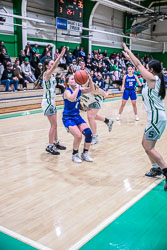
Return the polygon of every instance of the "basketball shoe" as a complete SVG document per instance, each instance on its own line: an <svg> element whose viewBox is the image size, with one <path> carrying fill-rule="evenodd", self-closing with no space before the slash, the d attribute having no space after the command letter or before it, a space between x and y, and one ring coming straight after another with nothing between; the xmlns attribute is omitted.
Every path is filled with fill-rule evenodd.
<svg viewBox="0 0 167 250"><path fill-rule="evenodd" d="M154 177L158 176L162 174L162 172L160 168L161 167L156 168L154 167L150 169L150 171L145 173L145 176L150 177Z"/></svg>
<svg viewBox="0 0 167 250"><path fill-rule="evenodd" d="M60 150L66 150L66 147L62 145L61 146L59 141L55 141L54 144L55 147Z"/></svg>
<svg viewBox="0 0 167 250"><path fill-rule="evenodd" d="M111 132L114 121L115 120L109 119L109 123L105 124L108 126L109 132Z"/></svg>
<svg viewBox="0 0 167 250"><path fill-rule="evenodd" d="M55 146L53 145L48 145L46 149L47 152L52 154L55 155L59 155L61 154L57 151Z"/></svg>
<svg viewBox="0 0 167 250"><path fill-rule="evenodd" d="M93 162L93 160L88 154L88 152L84 152L81 154L81 158L83 161L92 162Z"/></svg>
<svg viewBox="0 0 167 250"><path fill-rule="evenodd" d="M98 142L98 135L92 135L92 140L91 145L97 144Z"/></svg>
<svg viewBox="0 0 167 250"><path fill-rule="evenodd" d="M72 155L72 161L74 161L76 163L82 163L81 157L80 159L78 152L77 154Z"/></svg>

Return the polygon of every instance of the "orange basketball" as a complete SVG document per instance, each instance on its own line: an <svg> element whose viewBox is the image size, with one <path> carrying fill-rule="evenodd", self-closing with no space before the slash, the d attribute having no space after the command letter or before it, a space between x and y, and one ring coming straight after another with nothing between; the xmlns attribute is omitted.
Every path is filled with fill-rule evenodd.
<svg viewBox="0 0 167 250"><path fill-rule="evenodd" d="M84 85L88 80L88 73L84 70L80 70L76 72L74 76L74 78L77 84L78 83L80 85Z"/></svg>

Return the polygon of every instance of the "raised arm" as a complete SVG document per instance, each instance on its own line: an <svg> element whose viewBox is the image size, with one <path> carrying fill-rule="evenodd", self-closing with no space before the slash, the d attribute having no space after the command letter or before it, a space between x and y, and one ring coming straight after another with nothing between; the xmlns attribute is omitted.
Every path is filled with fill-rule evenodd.
<svg viewBox="0 0 167 250"><path fill-rule="evenodd" d="M126 74L123 78L122 82L121 91L124 91L125 82L126 76Z"/></svg>
<svg viewBox="0 0 167 250"><path fill-rule="evenodd" d="M145 68L138 59L129 49L126 45L127 44L123 43L123 47L124 49L123 53L126 58L131 60L134 65L140 72L144 79L147 81L149 88L155 88L156 79L154 75Z"/></svg>
<svg viewBox="0 0 167 250"><path fill-rule="evenodd" d="M94 84L90 75L88 75L89 77L89 87L85 87L81 88L82 94L85 94L93 91L94 89Z"/></svg>
<svg viewBox="0 0 167 250"><path fill-rule="evenodd" d="M140 86L144 85L140 82L140 81L138 77L138 76L135 75L136 81L139 85Z"/></svg>
<svg viewBox="0 0 167 250"><path fill-rule="evenodd" d="M65 53L66 49L67 48L63 47L61 53L60 54L52 66L51 69L46 72L45 77L45 81L47 81L51 76L59 64L60 60L63 56Z"/></svg>

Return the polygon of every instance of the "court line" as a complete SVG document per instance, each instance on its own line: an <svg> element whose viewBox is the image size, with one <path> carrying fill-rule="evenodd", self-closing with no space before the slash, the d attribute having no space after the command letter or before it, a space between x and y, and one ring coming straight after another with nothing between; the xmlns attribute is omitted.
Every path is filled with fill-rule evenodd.
<svg viewBox="0 0 167 250"><path fill-rule="evenodd" d="M86 235L80 240L68 249L69 250L74 250L78 249L88 242L91 239L101 231L107 226L112 223L112 222L129 208L133 205L144 196L149 192L155 187L163 181L163 177L162 179L158 180L160 179L157 180L140 193L136 196L133 198L119 209L101 223L89 233Z"/></svg>
<svg viewBox="0 0 167 250"><path fill-rule="evenodd" d="M35 248L42 250L54 250L43 245L28 238L21 235L6 228L2 226L0 226L0 231L14 238Z"/></svg>
<svg viewBox="0 0 167 250"><path fill-rule="evenodd" d="M31 132L35 132L49 130L47 129L40 129L36 130L32 130L20 131L19 131L11 133L4 134L0 135L1 136L6 136L18 134L22 133Z"/></svg>

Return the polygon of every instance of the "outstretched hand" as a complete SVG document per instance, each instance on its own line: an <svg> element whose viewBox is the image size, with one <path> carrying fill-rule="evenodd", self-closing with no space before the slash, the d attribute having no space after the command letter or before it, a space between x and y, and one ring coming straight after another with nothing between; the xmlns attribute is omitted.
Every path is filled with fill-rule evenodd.
<svg viewBox="0 0 167 250"><path fill-rule="evenodd" d="M122 45L124 49L125 52L128 52L129 50L129 49L125 43L123 41Z"/></svg>
<svg viewBox="0 0 167 250"><path fill-rule="evenodd" d="M126 59L130 61L130 58L128 54L126 53L128 52L123 51L122 52L126 58Z"/></svg>
<svg viewBox="0 0 167 250"><path fill-rule="evenodd" d="M61 54L61 56L64 56L66 49L65 45L62 49Z"/></svg>

